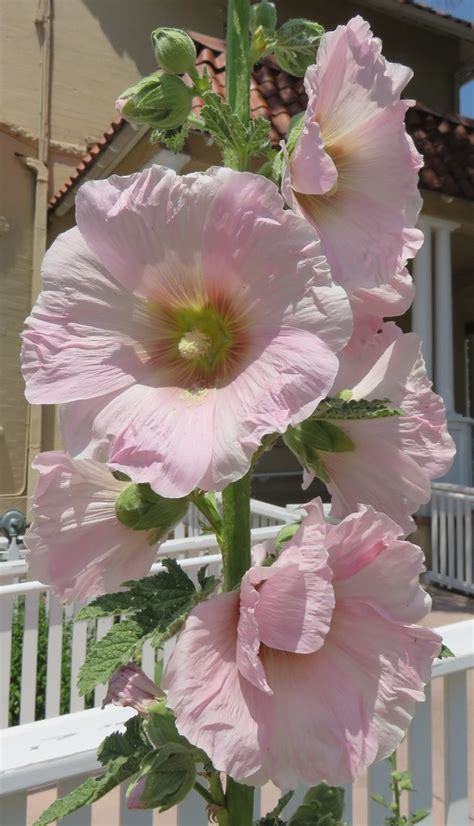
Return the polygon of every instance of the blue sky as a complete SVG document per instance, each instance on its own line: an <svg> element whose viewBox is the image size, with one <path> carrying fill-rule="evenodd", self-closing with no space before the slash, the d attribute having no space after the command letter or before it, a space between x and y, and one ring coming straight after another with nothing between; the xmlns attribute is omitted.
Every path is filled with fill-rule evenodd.
<svg viewBox="0 0 474 826"><path fill-rule="evenodd" d="M425 0L431 7L445 11L457 17L472 21L474 20L474 0ZM474 80L472 80L461 89L460 102L460 107L461 113L474 118Z"/></svg>

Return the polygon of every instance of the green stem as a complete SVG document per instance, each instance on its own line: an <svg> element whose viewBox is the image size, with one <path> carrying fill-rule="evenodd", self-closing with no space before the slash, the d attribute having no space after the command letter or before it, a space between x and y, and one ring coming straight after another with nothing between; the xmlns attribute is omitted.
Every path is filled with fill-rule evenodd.
<svg viewBox="0 0 474 826"><path fill-rule="evenodd" d="M250 48L249 25L249 0L228 0L227 31L226 83L227 99L228 103L245 124L248 124L250 117L250 73L251 69L249 57Z"/></svg>
<svg viewBox="0 0 474 826"><path fill-rule="evenodd" d="M224 591L230 591L239 585L243 575L251 565L250 516L250 492L251 470L242 479L227 486L222 493L223 513L223 543Z"/></svg>
<svg viewBox="0 0 474 826"><path fill-rule="evenodd" d="M226 795L226 803L229 814L229 826L250 826L253 822L253 802L254 790L252 787L243 785L236 782L227 776Z"/></svg>

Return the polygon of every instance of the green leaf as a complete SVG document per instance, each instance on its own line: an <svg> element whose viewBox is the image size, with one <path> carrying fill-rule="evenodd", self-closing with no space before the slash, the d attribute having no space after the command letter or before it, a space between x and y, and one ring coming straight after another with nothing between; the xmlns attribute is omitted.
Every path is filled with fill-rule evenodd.
<svg viewBox="0 0 474 826"><path fill-rule="evenodd" d="M386 808L389 808L389 805L385 798L382 794L378 793L374 793L370 794L370 796L373 801Z"/></svg>
<svg viewBox="0 0 474 826"><path fill-rule="evenodd" d="M189 124L185 123L180 127L174 130L153 129L150 135L150 142L152 145L158 143L163 144L166 148L175 153L179 153L184 149L189 133Z"/></svg>
<svg viewBox="0 0 474 826"><path fill-rule="evenodd" d="M99 597L79 612L77 619L88 619L125 613L128 619L114 625L104 637L93 645L80 671L78 684L82 693L107 680L116 669L130 660L146 638L151 638L152 643L157 646L176 633L193 606L206 597L215 585L215 579L201 574L201 580L206 586L198 592L191 580L174 559L164 559L162 563L165 570L139 581L130 581L123 584L130 590Z"/></svg>
<svg viewBox="0 0 474 826"><path fill-rule="evenodd" d="M136 756L142 753L146 753L150 748L143 736L143 730L145 722L140 716L135 716L125 722L125 732L114 732L106 737L99 747L97 754L98 759L102 765L106 766L112 761L120 757L127 757Z"/></svg>
<svg viewBox="0 0 474 826"><path fill-rule="evenodd" d="M317 408L312 417L315 419L341 419L345 420L358 419L369 419L403 415L403 411L392 406L389 399L363 400L348 399L339 397L331 397L324 400Z"/></svg>
<svg viewBox="0 0 474 826"><path fill-rule="evenodd" d="M145 784L140 799L144 808L154 808L159 807L159 811L163 812L176 805L183 800L192 789L196 778L196 766L192 755L186 747L176 743L167 743L157 752L150 754L143 763L142 771L131 787L132 788L145 777Z"/></svg>
<svg viewBox="0 0 474 826"><path fill-rule="evenodd" d="M411 813L409 823L414 825L418 823L427 818L430 814L430 810L424 809L420 809L415 812Z"/></svg>
<svg viewBox="0 0 474 826"><path fill-rule="evenodd" d="M209 91L202 94L205 104L201 110L201 116L205 124L206 129L223 152L231 151L237 161L243 156L260 155L265 155L270 148L270 122L263 118L252 119L246 126L241 119L219 95Z"/></svg>
<svg viewBox="0 0 474 826"><path fill-rule="evenodd" d="M297 532L301 526L300 522L288 524L283 526L277 535L275 542L275 554L278 555L281 551L285 544L291 540Z"/></svg>
<svg viewBox="0 0 474 826"><path fill-rule="evenodd" d="M276 34L276 45L274 51L276 61L283 70L297 77L301 77L305 74L307 67L316 61L316 52L325 29L317 23L304 19L292 19L285 22L278 30Z"/></svg>
<svg viewBox="0 0 474 826"><path fill-rule="evenodd" d="M219 580L214 575L206 576L208 565L203 565L199 570L197 576L199 587L200 585L201 592L200 596L205 597L209 596L215 589Z"/></svg>
<svg viewBox="0 0 474 826"><path fill-rule="evenodd" d="M78 681L78 687L81 694L86 693L100 683L105 683L114 671L121 665L125 664L131 659L136 647L143 635L141 626L131 619L115 624L104 637L94 644L79 672Z"/></svg>
<svg viewBox="0 0 474 826"><path fill-rule="evenodd" d="M48 808L36 822L35 826L42 826L61 819L82 807L91 805L110 791L137 772L139 767L138 761L131 757L127 759L121 757L109 764L107 773L99 778L90 778L64 798L56 801Z"/></svg>
<svg viewBox="0 0 474 826"><path fill-rule="evenodd" d="M341 787L333 787L323 782L316 786L308 789L304 797L303 802L292 816L288 822L288 826L344 826L341 820L344 809L344 789Z"/></svg>
<svg viewBox="0 0 474 826"><path fill-rule="evenodd" d="M440 654L439 654L437 659L442 659L451 658L456 656L451 650L448 646L443 643L441 647L441 649Z"/></svg>
<svg viewBox="0 0 474 826"><path fill-rule="evenodd" d="M294 795L294 791L290 790L280 798L274 809L256 822L255 826L285 826L284 821L281 820L279 816L283 810L287 805Z"/></svg>

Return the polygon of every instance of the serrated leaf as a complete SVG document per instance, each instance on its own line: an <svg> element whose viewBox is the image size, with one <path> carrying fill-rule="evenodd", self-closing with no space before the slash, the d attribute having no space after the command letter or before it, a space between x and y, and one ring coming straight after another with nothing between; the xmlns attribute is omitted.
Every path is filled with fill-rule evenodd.
<svg viewBox="0 0 474 826"><path fill-rule="evenodd" d="M373 793L369 795L372 800L385 808L389 808L389 805L385 798L382 794L378 793Z"/></svg>
<svg viewBox="0 0 474 826"><path fill-rule="evenodd" d="M111 790L136 773L140 767L140 759L134 755L118 757L110 762L104 775L98 778L89 778L83 783L64 797L53 802L35 822L33 826L46 826L56 820L60 821L68 815L83 807L88 806L97 801Z"/></svg>
<svg viewBox="0 0 474 826"><path fill-rule="evenodd" d="M427 818L430 814L430 810L422 809L415 812L411 813L409 822L414 825L418 823Z"/></svg>
<svg viewBox="0 0 474 826"><path fill-rule="evenodd" d="M199 587L200 585L201 592L200 596L205 597L211 594L214 590L218 582L218 580L214 575L206 576L208 565L203 565L199 570L197 576Z"/></svg>
<svg viewBox="0 0 474 826"><path fill-rule="evenodd" d="M274 809L256 822L255 826L285 826L285 822L281 820L279 816L290 801L294 795L294 791L290 790L286 794L282 795Z"/></svg>
<svg viewBox="0 0 474 826"><path fill-rule="evenodd" d="M369 419L404 415L403 411L392 406L389 399L362 400L348 399L337 397L332 397L324 400L317 408L312 418L319 419Z"/></svg>
<svg viewBox="0 0 474 826"><path fill-rule="evenodd" d="M303 799L303 802L292 816L288 822L288 826L344 826L341 820L344 809L344 789L341 787L335 787L323 782L314 787L309 788Z"/></svg>
<svg viewBox="0 0 474 826"><path fill-rule="evenodd" d="M162 143L166 148L175 153L182 152L189 134L189 124L185 123L179 128L173 130L153 129L150 135L150 144Z"/></svg>
<svg viewBox="0 0 474 826"><path fill-rule="evenodd" d="M440 654L439 654L437 659L442 659L451 658L456 656L451 650L448 646L443 643L441 647L441 649Z"/></svg>
<svg viewBox="0 0 474 826"><path fill-rule="evenodd" d="M141 626L133 620L127 620L114 625L104 637L96 642L89 653L85 662L81 667L78 678L78 687L81 694L86 693L100 683L105 683L114 671L120 666L128 662L143 635Z"/></svg>
<svg viewBox="0 0 474 826"><path fill-rule="evenodd" d="M129 757L150 751L150 746L146 746L147 741L142 735L142 726L145 724L141 717L135 716L125 722L125 732L116 731L106 737L99 747L97 754L98 759L102 765L106 766L112 761L120 757Z"/></svg>
<svg viewBox="0 0 474 826"><path fill-rule="evenodd" d="M117 616L129 612L133 607L133 599L130 592L124 591L122 592L107 594L97 597L88 605L82 607L75 616L74 621L79 621L99 618L106 616Z"/></svg>

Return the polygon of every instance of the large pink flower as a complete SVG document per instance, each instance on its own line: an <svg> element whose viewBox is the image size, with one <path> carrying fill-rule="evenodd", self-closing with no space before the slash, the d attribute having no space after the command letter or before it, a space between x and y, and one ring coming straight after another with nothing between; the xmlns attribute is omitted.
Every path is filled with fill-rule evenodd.
<svg viewBox="0 0 474 826"><path fill-rule="evenodd" d="M32 466L40 473L34 499L32 524L25 537L25 544L29 550L28 557L30 576L50 585L59 596L71 601L119 590L123 582L145 576L156 558L157 544L150 545L150 538L147 531L136 531L127 527L118 520L115 513L115 501L128 483L116 480L106 466L92 460L72 460L63 452L53 451L38 455Z"/></svg>
<svg viewBox="0 0 474 826"><path fill-rule="evenodd" d="M400 99L400 94L413 74L407 67L386 61L381 54L381 44L361 17L357 16L346 25L324 35L319 48L316 64L308 68L305 79L308 102L302 129L283 174L283 190L288 203L316 227L334 279L351 293L358 287L374 287L385 284L421 246L423 235L415 226L422 201L417 188L418 170L423 163L404 127L405 110L414 102Z"/></svg>
<svg viewBox="0 0 474 826"><path fill-rule="evenodd" d="M422 503L428 502L431 494L430 481L445 474L451 465L455 450L453 441L448 433L444 403L431 389L421 352L421 342L415 334L403 334L393 322L379 324L379 331L358 324L350 343L340 355L340 371L331 395L350 388L354 400L388 400L388 406L399 409L402 415L371 419L334 419L332 423L341 429L353 442L354 450L345 452L318 451L318 456L329 478L326 484L332 496L331 515L339 519L355 510L361 501L389 514L408 534L415 528L411 516ZM315 476L309 468L304 472L306 488Z"/></svg>
<svg viewBox="0 0 474 826"><path fill-rule="evenodd" d="M353 780L370 764L387 756L399 745L420 700L442 640L431 630L413 625L427 614L431 600L418 585L418 575L423 569L421 549L407 542L399 541L400 529L386 516L364 507L336 526L326 525L320 501L308 505L308 518L271 567L252 567L243 577L241 591L222 594L194 608L181 631L164 677L169 706L175 711L179 732L208 754L216 768L243 782L261 784L270 779L280 787L292 788L301 783L313 785L324 779L333 785Z"/></svg>
<svg viewBox="0 0 474 826"><path fill-rule="evenodd" d="M63 432L66 449L74 455L100 456L138 481L147 481L163 496L183 496L196 487L219 490L245 473L264 434L284 431L289 424L303 420L328 392L339 367L335 353L346 343L351 331L351 312L344 290L333 285L317 236L305 220L285 209L275 186L260 176L221 169L179 177L172 171L156 166L129 177L90 182L81 187L77 201L78 227L59 237L46 256L43 269L43 289L24 332L23 367L31 403L76 403L65 411Z"/></svg>

